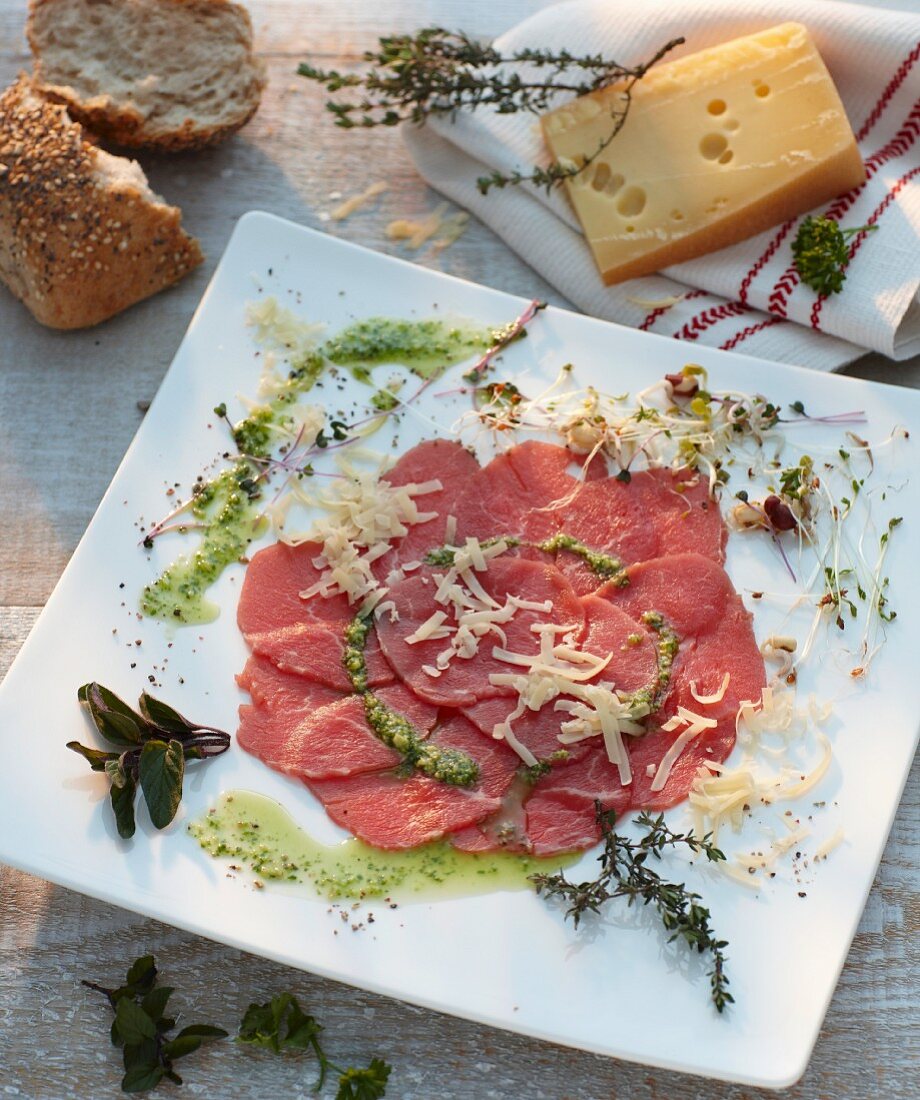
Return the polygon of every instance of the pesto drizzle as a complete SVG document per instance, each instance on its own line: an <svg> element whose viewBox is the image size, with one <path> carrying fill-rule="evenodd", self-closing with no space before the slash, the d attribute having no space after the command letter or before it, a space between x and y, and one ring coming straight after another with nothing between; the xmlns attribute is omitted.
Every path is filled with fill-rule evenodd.
<svg viewBox="0 0 920 1100"><path fill-rule="evenodd" d="M489 330L467 325L452 325L439 320L407 321L383 317L375 317L357 322L326 342L321 353L331 362L349 368L358 380L370 382L369 367L386 363L402 363L423 379L433 378L452 362L457 362L489 346L494 334Z"/></svg>
<svg viewBox="0 0 920 1100"><path fill-rule="evenodd" d="M198 481L191 501L171 515L191 514L187 524L178 519L169 530L202 531L202 540L192 555L180 557L141 592L140 609L146 615L177 623L205 623L217 618L218 607L204 596L226 567L245 555L248 545L263 534L267 525L260 512L261 489L267 480L273 444L279 440L279 430L291 432L294 420L290 411L302 395L314 387L329 364L345 367L361 382L373 385L370 368L382 363L401 363L424 381L437 377L443 370L491 344L494 334L490 329L436 320L410 321L377 317L352 324L314 351L300 357L273 397L230 428L239 453L233 465L207 481ZM369 403L384 416L396 409L399 403L393 390L376 390ZM149 530L144 543L149 549L162 524ZM214 411L226 417L223 404Z"/></svg>
<svg viewBox="0 0 920 1100"><path fill-rule="evenodd" d="M251 462L241 459L207 483L199 483L199 491L194 494L189 509L193 518L188 525L204 527L204 538L191 556L180 556L153 582L143 589L140 602L141 611L146 615L180 623L212 621L218 614L217 606L205 598L205 592L217 579L226 566L242 557L250 544L264 532L265 524L254 502L259 496Z"/></svg>
<svg viewBox="0 0 920 1100"><path fill-rule="evenodd" d="M367 721L376 736L385 744L401 754L404 766L409 771L416 770L434 779L456 786L470 786L479 779L479 767L471 757L459 750L442 748L423 739L409 720L393 710L369 690L364 650L371 627L371 618L358 615L345 629L343 663L355 692L362 696Z"/></svg>
<svg viewBox="0 0 920 1100"><path fill-rule="evenodd" d="M539 543L527 543L518 538L510 536L498 536L479 541L482 547L487 548L501 541L505 542L509 549L522 545L529 545L548 553L567 552L580 557L594 574L603 580L608 580L621 587L629 584L626 570L621 560L602 552L593 550L585 544L573 536L561 532ZM423 558L424 563L436 567L451 567L455 562L456 548L446 545L431 549Z"/></svg>
<svg viewBox="0 0 920 1100"><path fill-rule="evenodd" d="M657 668L655 677L648 685L632 693L624 700L629 703L637 718L654 713L660 708L665 699L670 682L673 663L679 649L679 638L676 632L668 626L660 611L645 611L640 618L656 635L656 652Z"/></svg>
<svg viewBox="0 0 920 1100"><path fill-rule="evenodd" d="M595 551L573 536L560 532L543 542L536 544L537 548L549 553L561 551L580 557L594 574L604 580L611 580L617 586L626 586L629 582L625 567L619 559L599 551Z"/></svg>

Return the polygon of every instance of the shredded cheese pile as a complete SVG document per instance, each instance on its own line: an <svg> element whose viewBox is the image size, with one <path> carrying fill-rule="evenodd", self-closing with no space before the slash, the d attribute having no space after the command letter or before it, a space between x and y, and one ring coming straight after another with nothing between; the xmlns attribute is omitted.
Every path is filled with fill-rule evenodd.
<svg viewBox="0 0 920 1100"><path fill-rule="evenodd" d="M437 610L411 634L403 640L410 645L430 640L448 639L450 644L436 657L434 665L426 664L421 667L430 678L441 677L455 658L470 660L478 653L481 640L489 633L495 634L504 644L508 640L502 628L520 609L549 611L548 605L520 599L510 594L501 605L484 589L476 574L487 571L489 562L509 550L509 544L503 540L483 546L477 538L467 538L462 546L447 545L453 554L453 563L446 573L433 573L432 578L436 586L433 596L435 602L447 610Z"/></svg>
<svg viewBox="0 0 920 1100"><path fill-rule="evenodd" d="M318 340L325 330L325 324L304 322L288 309L280 305L275 297L269 296L246 304L246 324L253 329L253 341L262 349L282 352L286 355L306 353L315 349Z"/></svg>
<svg viewBox="0 0 920 1100"><path fill-rule="evenodd" d="M379 604L388 590L373 574L371 566L388 552L391 540L404 536L412 525L424 523L436 518L437 513L421 511L415 498L443 489L439 480L395 486L373 474L365 473L337 482L333 492L318 494L310 500L326 512L299 540L322 543L322 551L312 562L321 573L319 580L300 593L301 598L308 599L315 595L326 597L345 593L351 605L361 601L358 614L367 614Z"/></svg>
<svg viewBox="0 0 920 1100"><path fill-rule="evenodd" d="M494 727L493 736L506 741L530 767L538 762L531 752L515 737L512 723L527 711L537 711L553 700L555 711L569 714L569 719L561 722L558 739L563 746L577 743L587 738L602 736L609 761L618 768L621 785L631 784L632 776L628 755L622 737L623 733L642 734L645 728L636 720L635 710L616 693L613 683L603 682L591 683L609 664L612 654L603 659L580 649L575 644L573 627L550 624L535 624L530 628L539 638L539 653L521 654L498 647L492 648L495 659L524 669L516 673L492 673L489 680L493 685L513 688L518 701L505 720ZM555 638L562 633L561 643Z"/></svg>
<svg viewBox="0 0 920 1100"><path fill-rule="evenodd" d="M701 835L711 832L716 844L723 829L730 827L736 834L741 832L747 816L753 808L797 799L810 792L826 774L832 761L832 744L819 727L830 715L831 705L820 706L811 696L805 706L797 706L795 689L765 687L759 700L741 702L736 719L737 741L744 749L742 760L734 767L712 762L699 770L688 797L696 831ZM737 867L723 866L728 876L749 886L759 886L758 871L768 870L782 856L811 834L809 829L801 829L786 815L780 819L794 830L790 836L771 841L765 851L737 853L733 859L748 873L739 875ZM788 762L788 748L796 741L809 751L811 732L821 756L804 771ZM836 834L817 850L824 856L843 839Z"/></svg>

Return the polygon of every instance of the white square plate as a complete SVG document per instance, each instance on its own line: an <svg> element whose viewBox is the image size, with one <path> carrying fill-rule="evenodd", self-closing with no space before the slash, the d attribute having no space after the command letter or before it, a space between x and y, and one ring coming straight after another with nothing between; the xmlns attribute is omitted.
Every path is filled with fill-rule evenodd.
<svg viewBox="0 0 920 1100"><path fill-rule="evenodd" d="M832 728L835 761L813 798L835 803L847 840L803 887L784 872L767 890L756 894L711 873L684 870L712 908L714 926L730 943L730 971L737 1004L721 1018L709 1005L704 963L663 938L652 917L614 902L602 920L576 933L560 912L527 890L382 908L372 932L336 935L327 902L302 894L252 890L203 853L183 828L228 788L249 788L278 799L318 838L340 836L304 789L234 747L217 761L190 770L178 821L162 835L153 832L143 813L133 842L119 842L104 806L105 783L63 746L69 739L93 740L75 696L78 685L94 678L133 702L155 669L162 696L196 719L233 731L241 694L232 679L247 657L233 618L243 567L229 568L215 589L222 616L208 627L167 630L134 614L139 591L181 547L163 538L151 557L138 548L138 516L148 523L167 511L166 485L190 482L226 445L211 408L239 393L254 394L259 370L242 307L259 293L272 293L307 319L327 321L332 332L356 317L460 315L502 325L520 312L523 301L335 240L257 212L242 218L157 396L69 566L0 690L0 860L73 889L293 966L442 1011L599 1053L755 1085L785 1087L803 1072L863 908L904 784L917 738L920 603L909 552L919 511L920 479L910 480L912 443L901 452L896 511L905 518L886 567L899 617L867 683L853 686L827 661L827 694L846 691ZM688 361L687 345L550 308L504 357L504 371L526 380L551 379L564 362L575 362L577 378L616 393L641 388ZM752 390L829 413L862 408L877 439L899 422L920 438L920 395L912 391L804 371L699 347L691 356L710 370L712 388ZM759 558L752 539L730 545L729 568L741 592L778 569L768 545ZM425 408L446 430L457 414L450 400L429 393ZM426 433L423 423L405 422L400 445L409 446ZM769 609L757 607L757 636L770 628Z"/></svg>

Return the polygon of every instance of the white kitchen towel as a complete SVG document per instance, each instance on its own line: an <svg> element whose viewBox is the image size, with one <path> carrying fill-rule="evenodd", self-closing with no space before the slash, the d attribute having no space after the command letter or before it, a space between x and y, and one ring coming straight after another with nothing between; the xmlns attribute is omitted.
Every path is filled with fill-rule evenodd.
<svg viewBox="0 0 920 1100"><path fill-rule="evenodd" d="M877 229L850 239L850 263L843 292L825 299L800 283L790 252L800 218L718 252L669 268L666 273L605 288L566 195L558 188L549 194L528 184L480 194L475 181L493 168L526 170L549 159L533 114L501 115L485 109L402 129L421 174L434 187L484 221L551 284L584 312L652 332L824 370L837 369L871 349L900 360L920 351L920 16L828 0L595 0L572 0L543 10L496 40L495 45L506 55L525 47L565 48L577 54L602 52L628 65L650 56L665 42L681 35L687 38L679 53L692 52L791 19L807 25L836 83L866 163L867 182L817 210L849 226L876 225ZM655 305L681 295L677 305Z"/></svg>

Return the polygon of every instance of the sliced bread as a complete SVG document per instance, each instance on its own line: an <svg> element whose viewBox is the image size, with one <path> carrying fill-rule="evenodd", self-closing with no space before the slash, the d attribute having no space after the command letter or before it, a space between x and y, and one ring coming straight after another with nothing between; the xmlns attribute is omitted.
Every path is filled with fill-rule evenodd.
<svg viewBox="0 0 920 1100"><path fill-rule="evenodd" d="M73 117L104 138L127 147L177 150L195 148L218 142L244 125L257 109L264 84L264 67L252 54L252 25L246 9L230 0L31 0L27 34L35 59L35 82L44 95L66 105Z"/></svg>
<svg viewBox="0 0 920 1100"><path fill-rule="evenodd" d="M60 330L91 326L178 281L203 260L198 242L182 230L180 210L167 205L151 190L141 168L136 162L109 154L86 141L82 127L69 119L65 107L45 101L34 89L28 77L23 76L0 96L0 278L41 323Z"/></svg>

